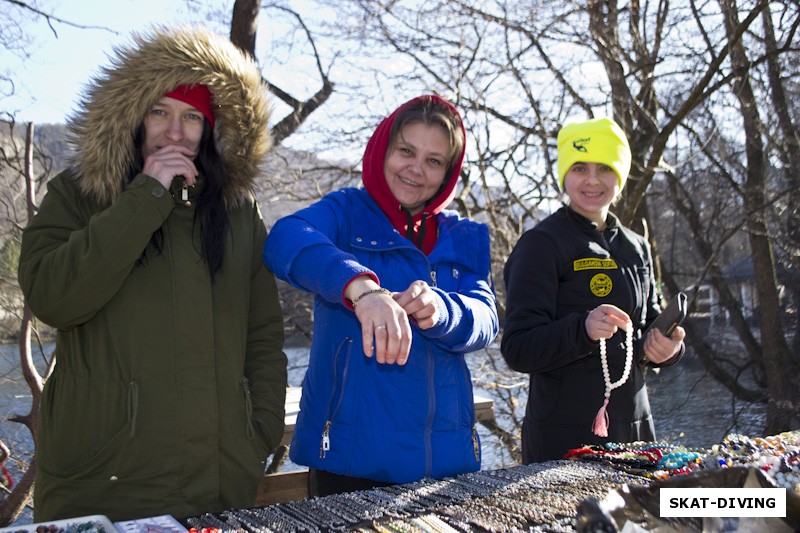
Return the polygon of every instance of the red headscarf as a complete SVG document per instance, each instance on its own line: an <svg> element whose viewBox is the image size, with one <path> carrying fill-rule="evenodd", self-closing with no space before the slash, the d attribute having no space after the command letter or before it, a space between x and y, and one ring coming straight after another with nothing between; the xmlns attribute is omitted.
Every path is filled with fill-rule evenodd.
<svg viewBox="0 0 800 533"><path fill-rule="evenodd" d="M213 96L207 86L203 85L181 85L164 95L184 102L194 107L202 113L208 121L211 128L213 129L215 122L215 117L213 111Z"/></svg>
<svg viewBox="0 0 800 533"><path fill-rule="evenodd" d="M363 158L362 182L366 190L386 214L393 226L404 236L408 236L425 254L429 254L435 246L438 231L435 215L444 209L454 198L458 179L462 166L465 149L458 155L452 169L450 176L446 176L442 189L427 203L423 211L411 217L402 207L390 190L384 174L384 164L393 123L400 112L421 102L431 101L448 108L458 119L462 133L466 141L466 132L460 114L450 102L436 95L424 95L406 102L380 123L367 144ZM412 229L409 235L409 225Z"/></svg>

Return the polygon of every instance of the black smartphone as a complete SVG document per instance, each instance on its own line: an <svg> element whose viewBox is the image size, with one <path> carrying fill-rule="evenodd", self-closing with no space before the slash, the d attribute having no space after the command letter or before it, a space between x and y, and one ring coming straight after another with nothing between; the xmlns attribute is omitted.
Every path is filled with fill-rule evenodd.
<svg viewBox="0 0 800 533"><path fill-rule="evenodd" d="M687 306L688 298L684 293L680 292L672 298L668 305L650 325L645 332L643 337L645 339L651 328L657 327L666 337L671 337L676 327L680 325L687 316Z"/></svg>

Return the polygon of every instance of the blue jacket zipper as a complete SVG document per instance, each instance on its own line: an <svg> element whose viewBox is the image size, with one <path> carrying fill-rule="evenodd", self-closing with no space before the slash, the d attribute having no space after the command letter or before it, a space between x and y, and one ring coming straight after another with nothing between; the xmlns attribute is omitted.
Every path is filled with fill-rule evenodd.
<svg viewBox="0 0 800 533"><path fill-rule="evenodd" d="M349 367L349 355L353 340L348 337L343 340L338 349L333 361L333 370L332 374L336 377L336 368L338 359L342 356L346 357L345 364L342 374L341 383L341 387L337 398L332 397L329 403L329 410L321 436L320 449L320 458L324 459L331 446L330 437L330 429L337 413L343 401L347 375ZM345 354L342 353L347 343L347 349ZM334 386L334 395L337 389Z"/></svg>

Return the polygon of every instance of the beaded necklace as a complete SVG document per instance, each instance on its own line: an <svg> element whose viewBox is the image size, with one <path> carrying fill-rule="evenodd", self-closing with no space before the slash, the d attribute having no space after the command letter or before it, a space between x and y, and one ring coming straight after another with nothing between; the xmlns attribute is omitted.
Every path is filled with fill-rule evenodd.
<svg viewBox="0 0 800 533"><path fill-rule="evenodd" d="M593 423L592 430L595 435L602 437L608 437L608 426L609 422L606 408L607 408L612 390L621 386L627 381L631 370L633 358L633 327L629 327L626 331L626 356L624 370L620 379L612 383L609 371L607 358L606 341L601 338L599 342L600 346L600 354L603 376L605 387L604 402L597 414Z"/></svg>

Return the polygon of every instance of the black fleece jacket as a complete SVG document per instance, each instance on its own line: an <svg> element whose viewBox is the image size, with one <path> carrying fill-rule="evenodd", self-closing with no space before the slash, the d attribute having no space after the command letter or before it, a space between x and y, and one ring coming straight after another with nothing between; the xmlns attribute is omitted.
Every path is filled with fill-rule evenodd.
<svg viewBox="0 0 800 533"><path fill-rule="evenodd" d="M522 235L507 262L504 271L507 297L505 323L501 347L504 358L513 370L530 374L530 390L523 430L523 458L525 463L560 458L569 450L586 444L656 439L644 378L645 367L640 340L644 329L660 312L648 243L641 236L622 226L614 215L610 214L604 231L599 231L594 223L565 206ZM630 377L621 387L614 389L607 409L610 421L608 439L592 434L592 422L603 402L605 389L599 352L599 344L588 338L584 324L588 312L603 303L612 304L628 313L634 325L634 361ZM614 382L622 376L625 363L625 332L621 330L606 342L610 377Z"/></svg>

